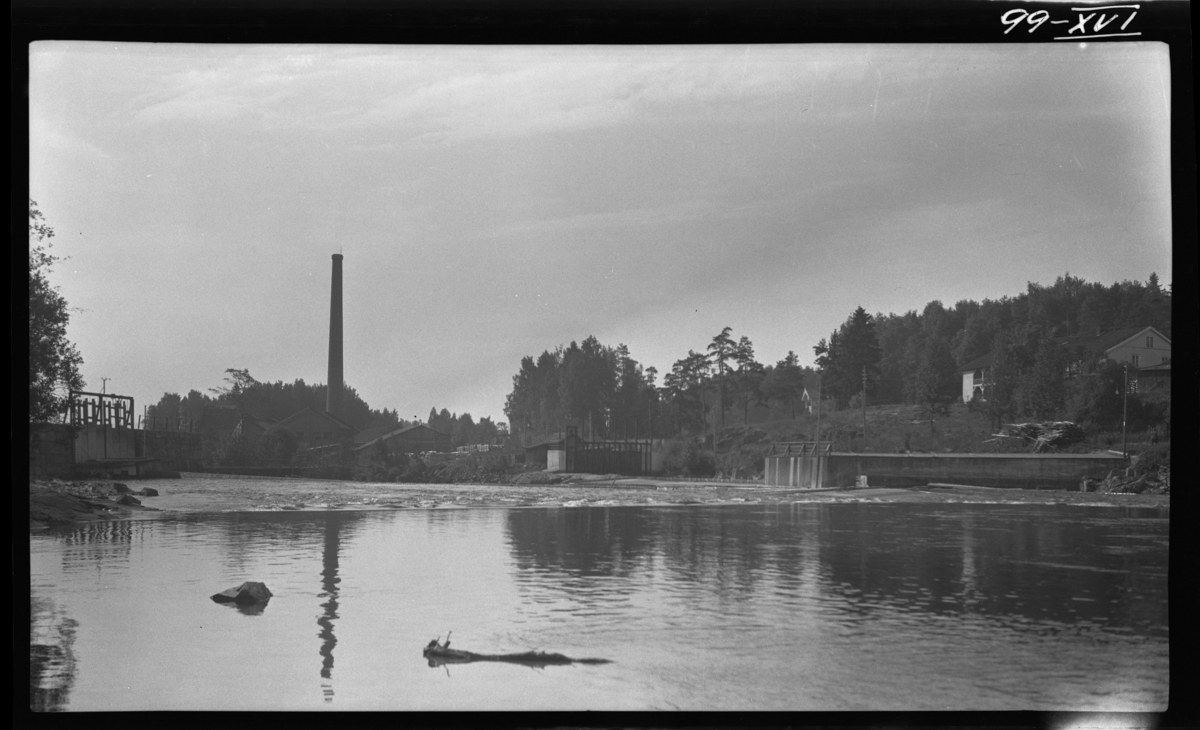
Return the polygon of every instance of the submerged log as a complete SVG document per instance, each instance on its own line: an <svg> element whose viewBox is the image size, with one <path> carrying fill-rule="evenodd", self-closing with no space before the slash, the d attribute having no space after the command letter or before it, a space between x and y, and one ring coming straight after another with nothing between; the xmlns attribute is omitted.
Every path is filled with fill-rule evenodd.
<svg viewBox="0 0 1200 730"><path fill-rule="evenodd" d="M247 582L210 596L213 601L221 603L231 603L246 604L264 602L270 599L273 595L263 582Z"/></svg>
<svg viewBox="0 0 1200 730"><path fill-rule="evenodd" d="M437 639L431 640L423 651L423 656L428 660L429 666L435 667L447 664L462 664L476 662L503 662L538 668L554 665L587 664L611 664L611 660L595 658L571 658L559 653L552 653L536 651L502 654L483 654L449 648L449 635L443 644Z"/></svg>

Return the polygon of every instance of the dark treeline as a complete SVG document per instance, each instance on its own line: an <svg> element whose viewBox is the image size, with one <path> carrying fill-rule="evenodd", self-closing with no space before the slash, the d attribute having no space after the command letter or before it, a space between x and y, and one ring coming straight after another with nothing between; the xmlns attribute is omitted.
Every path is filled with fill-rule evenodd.
<svg viewBox="0 0 1200 730"><path fill-rule="evenodd" d="M818 387L835 409L857 406L865 388L868 404L919 404L937 410L961 397L960 366L995 350L995 395L987 404L997 421L1025 415L1046 418L1065 415L1099 423L1110 417L1107 391L1117 376L1114 363L1096 366L1102 377L1063 383L1068 363L1084 358L1061 341L1066 337L1092 335L1123 327L1152 326L1171 336L1171 295L1152 273L1147 282L1123 281L1107 286L1065 274L1048 287L1029 282L1025 292L995 300L960 300L951 309L935 299L918 312L870 315L860 306L827 338L813 346L819 378L812 369L801 367L794 352L773 365L757 363L752 342L744 335L736 340L727 326L699 352L691 350L656 384L657 370L634 361L625 345L605 346L594 337L523 358L504 408L513 434L527 443L573 424L587 437L664 436L700 433L711 424L723 425L731 408L741 412L743 424L756 406L783 405L794 419L797 405Z"/></svg>
<svg viewBox="0 0 1200 730"><path fill-rule="evenodd" d="M880 351L876 376L868 378L868 397L883 402L919 403L928 398L931 377L959 367L998 348L997 338L1002 336L1007 344L1016 348L1024 369L1031 368L1041 342L1078 335L1095 335L1114 329L1136 326L1152 326L1171 337L1171 294L1160 286L1156 274L1151 274L1148 282L1124 281L1107 286L1067 275L1059 277L1051 287L1030 283L1021 295L980 302L965 300L948 309L939 300L928 303L921 313L876 315L875 323ZM923 366L928 374L919 376Z"/></svg>
<svg viewBox="0 0 1200 730"><path fill-rule="evenodd" d="M183 398L177 393L164 393L157 404L149 406L147 416L160 419L184 418L200 423L215 405L234 408L239 418L244 414L258 418L280 421L308 408L323 413L327 403L327 386L323 384L308 384L302 378L290 383L257 381L245 370L229 369L225 387L212 389L212 396L193 389ZM390 424L407 425L393 409L374 410L363 400L351 386L345 386L341 403L341 419L358 430Z"/></svg>
<svg viewBox="0 0 1200 730"><path fill-rule="evenodd" d="M730 328L723 329L708 346L708 354L693 352L675 363L658 386L656 368L641 366L622 343L614 348L602 344L594 337L523 359L505 406L511 432L527 443L571 425L579 427L581 435L590 438L631 438L658 437L700 431L709 415L718 414L722 419L730 408L740 408L744 416L753 407L773 400L794 410L803 393L805 373L794 353L774 365L762 365L755 360L752 342L745 336L734 342Z"/></svg>
<svg viewBox="0 0 1200 730"><path fill-rule="evenodd" d="M224 387L211 389L212 396L193 389L183 398L177 393L164 393L158 403L148 408L147 415L153 418L173 421L180 418L202 424L212 422L205 417L215 408L225 408L231 412L230 418L220 419L227 430L244 415L266 420L281 421L307 408L320 412L325 411L327 400L327 386L323 384L309 384L300 378L292 383L256 381L247 370L228 369ZM502 424L496 424L488 417L475 421L469 412L457 416L447 410L432 408L426 425L450 436L456 446L475 444L493 444L506 433ZM359 431L388 425L405 426L416 422L399 418L397 411L385 408L381 410L372 409L351 386L344 386L340 418Z"/></svg>
<svg viewBox="0 0 1200 730"><path fill-rule="evenodd" d="M449 435L456 446L465 446L475 444L496 444L507 432L503 424L496 424L488 417L483 417L476 423L470 413L456 415L445 409L439 411L435 408L431 408L426 425L433 429Z"/></svg>

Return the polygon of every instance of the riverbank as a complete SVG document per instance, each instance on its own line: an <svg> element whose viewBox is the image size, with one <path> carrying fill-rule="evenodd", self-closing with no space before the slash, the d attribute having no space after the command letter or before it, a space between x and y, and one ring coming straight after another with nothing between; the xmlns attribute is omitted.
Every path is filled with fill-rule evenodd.
<svg viewBox="0 0 1200 730"><path fill-rule="evenodd" d="M1043 490L1001 489L944 484L921 487L808 490L765 487L759 483L718 482L564 474L556 484L492 485L470 484L391 484L293 479L213 478L195 474L181 479L139 481L151 485L144 496L115 481L71 482L56 480L30 482L30 530L43 530L59 524L99 520L153 518L169 515L235 512L542 507L715 505L752 503L769 504L861 502L1040 504L1170 508L1170 494L1107 494Z"/></svg>
<svg viewBox="0 0 1200 730"><path fill-rule="evenodd" d="M45 529L56 524L129 518L158 510L142 504L142 499L155 496L159 493L156 487L144 487L136 492L123 483L114 481L65 481L56 479L31 481L29 495L30 530Z"/></svg>

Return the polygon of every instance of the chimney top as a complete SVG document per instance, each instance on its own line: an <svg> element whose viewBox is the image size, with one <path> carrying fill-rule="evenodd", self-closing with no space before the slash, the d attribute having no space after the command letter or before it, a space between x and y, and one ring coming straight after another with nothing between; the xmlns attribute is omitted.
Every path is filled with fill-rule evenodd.
<svg viewBox="0 0 1200 730"><path fill-rule="evenodd" d="M332 254L332 259L335 260L339 260L343 259L343 255L339 253L335 254Z"/></svg>

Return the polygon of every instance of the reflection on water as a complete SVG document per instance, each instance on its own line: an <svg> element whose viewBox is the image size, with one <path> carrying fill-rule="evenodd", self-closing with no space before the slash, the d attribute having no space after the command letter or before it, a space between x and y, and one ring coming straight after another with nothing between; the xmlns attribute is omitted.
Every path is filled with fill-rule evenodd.
<svg viewBox="0 0 1200 730"><path fill-rule="evenodd" d="M73 648L77 623L48 600L32 599L31 604L30 688L31 692L31 708L35 711L59 711L66 709L68 697L75 679L76 663Z"/></svg>
<svg viewBox="0 0 1200 730"><path fill-rule="evenodd" d="M332 702L334 694L332 680L332 671L334 663L333 650L337 643L333 621L337 618L338 596L337 585L340 581L338 572L339 529L344 520L344 513L328 513L325 518L324 531L324 543L322 557L322 592L319 596L328 599L321 606L323 612L317 623L321 628L319 635L322 641L320 651L322 662L320 674L325 702Z"/></svg>
<svg viewBox="0 0 1200 730"><path fill-rule="evenodd" d="M298 709L333 706L336 648L338 708L373 709L628 709L647 708L825 710L979 709L1156 710L1166 705L1168 654L1167 586L1168 522L1165 512L1053 506L872 504L769 505L371 512L261 512L84 526L31 537L33 596L31 679L36 709ZM452 673L429 670L420 648L452 629L456 648L497 654L537 650L612 659L613 664L529 669L492 662L465 664ZM206 597L241 580L263 580L275 594L266 611L229 611ZM319 672L312 674L313 620L317 625ZM231 655L253 658L231 666Z"/></svg>
<svg viewBox="0 0 1200 730"><path fill-rule="evenodd" d="M842 610L866 615L895 609L936 614L970 613L1000 617L1009 622L1091 623L1130 627L1154 636L1166 637L1166 521L1150 520L1163 528L1154 544L1125 533L1127 527L1141 528L1136 517L1116 516L1106 519L1074 510L1051 519L1030 519L1027 508L996 508L977 513L952 508L930 509L915 505L794 505L753 509L703 508L646 509L621 507L574 510L515 510L508 512L507 529L520 581L541 586L536 574L557 571L565 589L594 585L593 578L625 578L661 567L673 581L702 585L704 593L732 601L747 600L767 591L793 592L808 584L825 593L856 598L840 605ZM604 585L617 594L633 587L618 580ZM579 600L593 601L595 597L580 592Z"/></svg>

